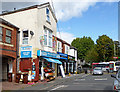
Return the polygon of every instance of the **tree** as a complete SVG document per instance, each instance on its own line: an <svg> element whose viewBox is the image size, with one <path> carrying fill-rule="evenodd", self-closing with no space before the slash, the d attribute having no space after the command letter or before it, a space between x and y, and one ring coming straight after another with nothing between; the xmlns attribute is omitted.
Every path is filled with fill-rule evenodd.
<svg viewBox="0 0 120 92"><path fill-rule="evenodd" d="M99 55L96 50L96 44L94 47L87 51L85 58L85 61L89 63L95 62L99 62Z"/></svg>
<svg viewBox="0 0 120 92"><path fill-rule="evenodd" d="M82 38L77 38L72 41L71 45L77 48L78 56L79 59L84 60L86 55L86 52L94 46L94 41L89 37L85 37L85 36Z"/></svg>
<svg viewBox="0 0 120 92"><path fill-rule="evenodd" d="M105 61L103 62L113 60L113 56L114 44L113 40L108 37L109 36L103 35L101 37L100 35L96 42L97 43L96 47L97 45L97 51L99 54L99 61Z"/></svg>

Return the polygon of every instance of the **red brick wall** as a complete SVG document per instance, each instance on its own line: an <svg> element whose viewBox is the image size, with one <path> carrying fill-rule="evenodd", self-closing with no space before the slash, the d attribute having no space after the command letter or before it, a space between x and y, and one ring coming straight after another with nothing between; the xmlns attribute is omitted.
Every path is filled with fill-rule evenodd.
<svg viewBox="0 0 120 92"><path fill-rule="evenodd" d="M32 81L38 81L39 79L39 58L34 59L33 61L35 64L36 72L36 76L34 80Z"/></svg>
<svg viewBox="0 0 120 92"><path fill-rule="evenodd" d="M3 56L4 55L5 56L13 58L12 60L13 60L13 74L16 74L16 70L17 68L16 68L16 57L17 57L17 29L9 26L8 27L13 28L14 30L11 30L11 44L9 44L5 42L5 37L6 37L6 28L2 27L3 29L2 32L3 32L3 36L2 39L3 39L2 43L5 43L9 45L13 45L13 47L12 46L8 46L3 44L3 45L0 45L0 56ZM14 76L15 79L16 75ZM4 24L5 25L5 24ZM7 25L6 26L7 26Z"/></svg>
<svg viewBox="0 0 120 92"><path fill-rule="evenodd" d="M12 44L13 46L14 47L5 45L0 45L0 48L5 50L0 50L1 53L0 54L1 55L9 56L15 58L16 58L17 42L17 38L16 33L17 35L17 29L12 27L11 28L15 29L10 31L12 32L11 40L11 44L10 45ZM3 39L2 37L3 41L1 42L8 44L5 42L6 32L6 28L3 27Z"/></svg>
<svg viewBox="0 0 120 92"><path fill-rule="evenodd" d="M65 46L62 42L62 49L63 47L62 52L63 53L65 53Z"/></svg>
<svg viewBox="0 0 120 92"><path fill-rule="evenodd" d="M21 72L29 72L25 70L28 69L32 70L32 59L28 58L23 58L25 59L21 59L20 64L20 68Z"/></svg>

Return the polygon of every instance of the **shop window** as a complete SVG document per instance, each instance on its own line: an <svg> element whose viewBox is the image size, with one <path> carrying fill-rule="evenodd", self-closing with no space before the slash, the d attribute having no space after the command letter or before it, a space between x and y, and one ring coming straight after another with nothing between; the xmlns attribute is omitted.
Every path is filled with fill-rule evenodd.
<svg viewBox="0 0 120 92"><path fill-rule="evenodd" d="M49 10L47 7L46 9L47 21L50 22Z"/></svg>
<svg viewBox="0 0 120 92"><path fill-rule="evenodd" d="M28 36L29 38L28 30L24 31L23 30L23 35L22 44L28 44Z"/></svg>
<svg viewBox="0 0 120 92"><path fill-rule="evenodd" d="M6 38L5 39L6 43L11 43L11 31L7 29L6 30Z"/></svg>
<svg viewBox="0 0 120 92"><path fill-rule="evenodd" d="M3 34L2 27L0 27L0 41L4 40L1 38L3 38Z"/></svg>

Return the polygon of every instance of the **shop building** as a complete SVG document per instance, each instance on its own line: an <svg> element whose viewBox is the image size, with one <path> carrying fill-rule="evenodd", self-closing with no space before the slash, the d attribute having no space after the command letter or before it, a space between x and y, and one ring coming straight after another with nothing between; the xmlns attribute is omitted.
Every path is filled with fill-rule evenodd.
<svg viewBox="0 0 120 92"><path fill-rule="evenodd" d="M56 38L53 38L53 35L56 36L56 32L57 26L56 27L57 20L54 13L53 12L51 7L49 3L43 3L45 4L37 5L36 5L20 9L5 13L1 14L0 17L5 19L13 23L21 29L19 29L20 33L20 37L19 52L19 56L18 60L19 60L17 65L19 66L18 71L19 72L28 72L28 79L30 80L37 81L42 78L39 77L39 74L41 77L41 71L40 73L39 68L43 68L41 67L45 65L41 65L41 60L37 54L38 51L40 50L48 52L57 54L56 47ZM54 64L53 62L52 66L56 66ZM56 68L55 69L56 71ZM33 74L35 75L32 75ZM32 77L33 76L35 77Z"/></svg>
<svg viewBox="0 0 120 92"><path fill-rule="evenodd" d="M71 67L71 71L70 69L71 73L76 73L77 71L77 61L78 63L77 56L77 49L75 47L71 46L70 47L70 56L68 57L69 61L73 64L71 65L70 63L70 66L74 67L72 69Z"/></svg>
<svg viewBox="0 0 120 92"><path fill-rule="evenodd" d="M2 69L2 76L1 74L3 82L4 80L8 80L12 82L13 81L15 80L16 73L17 67L16 69L17 55L18 51L17 46L18 46L17 41L18 36L19 28L7 21L1 18L0 19L0 56L2 67L1 65Z"/></svg>
<svg viewBox="0 0 120 92"><path fill-rule="evenodd" d="M65 74L74 73L76 72L76 67L77 63L76 65L77 61L77 49L72 46L68 43L59 38L57 38L57 52L60 56L60 60L62 63L64 70ZM59 70L58 68L58 75L60 71Z"/></svg>
<svg viewBox="0 0 120 92"><path fill-rule="evenodd" d="M60 60L62 63L65 74L68 74L68 70L67 66L68 60L69 46L69 43L67 46L66 42L61 39L57 37L57 52L60 56ZM62 75L61 74L61 72L59 68L58 67L58 76ZM57 66L59 67L59 65Z"/></svg>

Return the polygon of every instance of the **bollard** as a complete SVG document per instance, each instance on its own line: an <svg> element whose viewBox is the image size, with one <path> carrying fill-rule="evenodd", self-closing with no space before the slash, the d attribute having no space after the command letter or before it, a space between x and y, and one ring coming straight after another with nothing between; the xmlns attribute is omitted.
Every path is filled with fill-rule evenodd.
<svg viewBox="0 0 120 92"><path fill-rule="evenodd" d="M69 72L69 77L71 75Z"/></svg>

